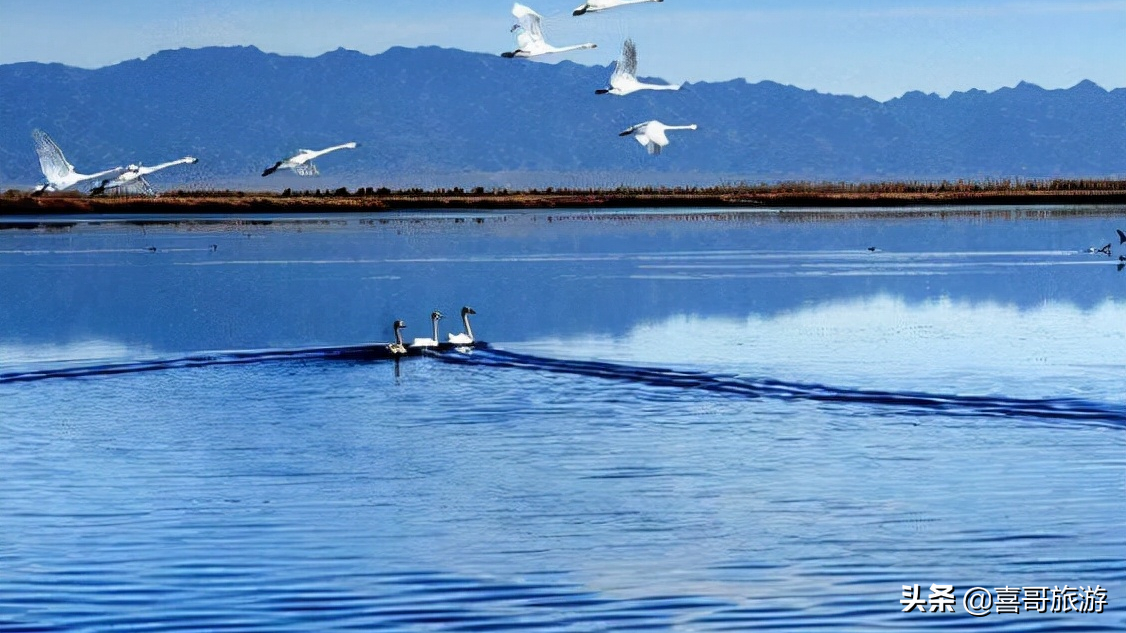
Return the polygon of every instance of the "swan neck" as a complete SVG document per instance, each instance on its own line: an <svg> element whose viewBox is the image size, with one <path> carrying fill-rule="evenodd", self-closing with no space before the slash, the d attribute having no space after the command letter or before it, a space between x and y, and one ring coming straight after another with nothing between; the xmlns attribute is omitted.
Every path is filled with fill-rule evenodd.
<svg viewBox="0 0 1126 633"><path fill-rule="evenodd" d="M473 334L470 323L469 318L469 314L467 313L463 315L463 322L465 329L465 331L470 340L475 340Z"/></svg>
<svg viewBox="0 0 1126 633"><path fill-rule="evenodd" d="M396 343L400 346L404 344L403 338L401 332L400 328L395 328L395 335Z"/></svg>
<svg viewBox="0 0 1126 633"><path fill-rule="evenodd" d="M433 319L433 339L436 343L439 339L439 319Z"/></svg>

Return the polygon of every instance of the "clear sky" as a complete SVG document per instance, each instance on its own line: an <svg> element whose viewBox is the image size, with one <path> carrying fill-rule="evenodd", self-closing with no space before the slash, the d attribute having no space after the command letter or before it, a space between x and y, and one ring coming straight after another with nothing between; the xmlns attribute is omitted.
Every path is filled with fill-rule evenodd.
<svg viewBox="0 0 1126 633"><path fill-rule="evenodd" d="M571 55L570 60L594 64L610 63L627 34L638 42L641 74L673 81L771 80L832 93L870 96L882 100L913 90L943 94L973 88L991 90L1025 80L1049 88L1068 87L1088 78L1107 88L1126 86L1126 0L669 0L574 18L569 13L583 0L525 0L545 17L548 40L558 45L595 41L601 48ZM438 45L492 53L513 49L509 0L55 0L0 0L0 64L21 61L59 62L91 69L171 48L251 44L270 52L311 56L342 47L374 55L392 46Z"/></svg>

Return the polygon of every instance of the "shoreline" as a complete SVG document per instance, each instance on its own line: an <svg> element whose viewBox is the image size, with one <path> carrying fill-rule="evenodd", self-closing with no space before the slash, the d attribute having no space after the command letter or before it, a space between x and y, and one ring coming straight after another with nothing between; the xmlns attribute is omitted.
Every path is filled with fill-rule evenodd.
<svg viewBox="0 0 1126 633"><path fill-rule="evenodd" d="M873 217L971 213L980 213L983 208L1067 207L1057 213L1074 214L1126 214L1126 182L1090 181L1095 186L1068 188L1079 183L1070 181L1050 189L1041 186L993 187L959 184L948 189L943 185L788 185L699 189L650 189L510 191L415 190L396 191L364 189L289 193L225 191L205 192L169 192L155 198L93 197L71 192L35 196L12 190L0 196L0 228L54 223L51 216L58 216L60 222L74 222L111 216L131 221L128 216L194 219L209 216L281 217L306 214L365 215L408 212L547 211L603 211L628 216L642 210L701 210L703 214L746 211L777 212L792 215L841 215Z"/></svg>

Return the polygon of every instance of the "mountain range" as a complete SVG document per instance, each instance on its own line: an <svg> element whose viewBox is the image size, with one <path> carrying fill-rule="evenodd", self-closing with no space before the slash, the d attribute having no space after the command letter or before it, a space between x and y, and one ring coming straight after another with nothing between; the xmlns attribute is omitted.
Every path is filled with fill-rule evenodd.
<svg viewBox="0 0 1126 633"><path fill-rule="evenodd" d="M677 92L654 92L618 97L593 93L605 86L612 68L564 62L549 64L435 47L393 48L374 56L341 49L313 58L276 55L247 46L169 50L92 71L56 64L20 63L0 66L0 186L28 186L41 179L30 136L32 128L47 130L81 172L138 162L153 164L191 154L201 159L199 165L174 168L149 177L157 189L175 186L265 189L349 187L528 186L596 187L648 184L715 184L735 182L1101 177L1126 175L1126 89L1106 90L1086 80L1068 89L1047 90L1028 83L991 92L972 90L944 96L914 92L882 103L866 97L831 95L770 82L689 83ZM362 147L318 159L322 177L259 176L263 168L301 148L316 148L357 140ZM638 143L617 133L649 118L672 124L697 123L699 131L675 133L662 156L649 156Z"/></svg>

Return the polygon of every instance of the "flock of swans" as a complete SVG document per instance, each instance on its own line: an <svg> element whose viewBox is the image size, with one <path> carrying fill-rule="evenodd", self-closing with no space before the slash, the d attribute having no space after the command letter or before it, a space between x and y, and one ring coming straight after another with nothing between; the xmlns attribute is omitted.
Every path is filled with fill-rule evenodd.
<svg viewBox="0 0 1126 633"><path fill-rule="evenodd" d="M559 47L548 44L543 33L543 17L532 9L518 2L513 5L512 13L517 20L511 31L516 34L517 50L501 53L504 58L530 58L544 55L596 48L596 44L588 43ZM680 85L643 83L637 79L638 56L635 42L627 38L623 45L621 57L616 63L607 88L596 90L596 94L605 94L624 96L645 90L680 90ZM666 132L670 130L696 130L698 125L667 125L656 119L630 126L621 136L632 136L652 155L658 155L670 143ZM592 12L598 12L633 4L653 2L663 2L663 0L592 0L574 10L573 15L579 16Z"/></svg>
<svg viewBox="0 0 1126 633"><path fill-rule="evenodd" d="M482 344L475 340L469 319L469 315L475 315L477 311L467 306L461 309L461 316L464 332L455 334L447 333L447 342L441 343L439 333L439 321L444 318L441 312L436 310L431 314L432 330L432 338L416 338L408 345L403 338L402 331L407 328L403 320L396 320L393 325L395 341L385 346L386 352L392 357L399 357L411 355L419 355L427 351L442 351L452 349L465 350Z"/></svg>
<svg viewBox="0 0 1126 633"><path fill-rule="evenodd" d="M32 133L36 151L45 181L34 188L33 193L64 191L85 182L98 179L112 174L113 178L104 178L90 190L91 195L132 195L155 196L156 192L144 177L161 170L183 164L198 164L198 158L188 156L149 167L139 164L131 164L127 167L117 167L89 174L80 173L66 158L59 146L43 130L35 129ZM268 176L279 170L288 169L301 176L315 176L320 173L311 161L315 158L342 149L355 149L359 143L350 142L319 150L298 149L298 153L265 169L261 176Z"/></svg>
<svg viewBox="0 0 1126 633"><path fill-rule="evenodd" d="M139 163L116 167L92 173L80 173L65 157L59 146L43 131L35 129L32 135L45 182L36 186L33 193L64 191L89 181L100 181L91 188L90 195L132 195L155 196L155 192L145 177L158 171L177 166L198 163L198 158L189 156L147 167ZM510 31L516 34L517 49L501 54L507 58L528 58L598 47L593 43L558 47L548 44L543 33L543 16L517 1L511 10L517 21ZM596 90L597 94L624 96L645 90L678 90L681 86L645 83L637 79L638 58L636 44L627 38L606 88ZM632 136L652 155L658 155L669 143L667 130L697 130L696 124L672 126L655 120L632 125L620 136ZM320 174L311 160L331 152L359 147L357 142L350 142L318 150L301 149L294 155L277 162L263 171L261 176L266 177L280 170L289 170L300 176L315 176ZM590 0L573 11L574 17L636 4L664 1L660 0Z"/></svg>

